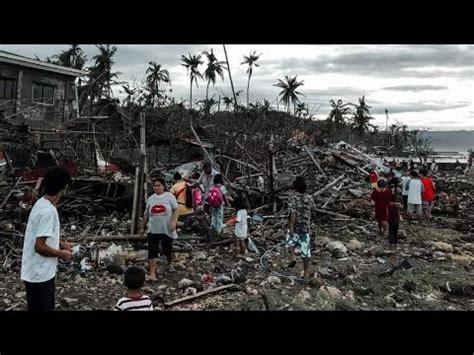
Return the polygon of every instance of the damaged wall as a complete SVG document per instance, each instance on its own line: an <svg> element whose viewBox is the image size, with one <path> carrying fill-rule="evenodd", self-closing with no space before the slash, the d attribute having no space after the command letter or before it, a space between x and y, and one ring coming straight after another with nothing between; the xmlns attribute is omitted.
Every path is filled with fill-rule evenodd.
<svg viewBox="0 0 474 355"><path fill-rule="evenodd" d="M12 123L25 120L26 123L35 128L44 128L57 127L57 123L66 121L70 119L73 112L72 103L74 99L74 93L72 85L74 78L64 75L26 67L8 63L0 63L0 80L5 79L0 84L1 85L13 86L13 92L8 91L7 94L0 92L0 116L7 117Z"/></svg>

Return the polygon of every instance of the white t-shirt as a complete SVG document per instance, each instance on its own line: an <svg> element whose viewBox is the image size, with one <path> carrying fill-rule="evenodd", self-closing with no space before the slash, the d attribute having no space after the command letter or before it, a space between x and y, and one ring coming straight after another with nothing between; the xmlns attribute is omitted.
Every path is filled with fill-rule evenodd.
<svg viewBox="0 0 474 355"><path fill-rule="evenodd" d="M154 194L149 197L146 204L145 214L149 216L148 229L148 233L157 234L165 234L174 239L178 238L176 231L172 231L170 226L171 222L172 211L178 208L178 204L174 195L169 192L165 192L160 195Z"/></svg>
<svg viewBox="0 0 474 355"><path fill-rule="evenodd" d="M424 189L423 182L419 179L412 179L409 181L408 188L409 186L408 193L408 204L422 205L422 198L421 194Z"/></svg>
<svg viewBox="0 0 474 355"><path fill-rule="evenodd" d="M60 233L60 226L59 219L56 207L48 200L42 197L34 205L30 213L25 233L22 258L21 273L21 279L28 282L35 283L46 282L55 277L57 269L58 257L43 256L35 251L35 243L37 237L46 237L46 244L55 249L59 249Z"/></svg>
<svg viewBox="0 0 474 355"><path fill-rule="evenodd" d="M241 209L243 210L238 210L237 215L237 221L235 225L235 233L236 237L243 239L247 238L248 229L247 218L247 210L245 209Z"/></svg>
<svg viewBox="0 0 474 355"><path fill-rule="evenodd" d="M408 190L406 190L406 186L405 186L407 182L408 181L412 178L409 176L402 176L401 180L402 188L402 195L407 196L408 194Z"/></svg>

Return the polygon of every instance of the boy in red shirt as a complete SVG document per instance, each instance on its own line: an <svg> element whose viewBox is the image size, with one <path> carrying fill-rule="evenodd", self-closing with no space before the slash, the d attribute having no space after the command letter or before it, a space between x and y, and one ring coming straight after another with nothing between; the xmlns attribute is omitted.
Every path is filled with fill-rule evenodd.
<svg viewBox="0 0 474 355"><path fill-rule="evenodd" d="M431 177L427 176L427 169L420 169L421 180L423 184L424 188L422 199L424 214L427 220L431 220L431 210L433 202L435 196L436 188L434 183Z"/></svg>
<svg viewBox="0 0 474 355"><path fill-rule="evenodd" d="M372 191L371 195L371 199L375 202L375 218L378 224L379 233L384 233L387 229L387 207L390 202L392 194L390 189L386 188L386 181L383 179L379 179L378 183L378 187Z"/></svg>

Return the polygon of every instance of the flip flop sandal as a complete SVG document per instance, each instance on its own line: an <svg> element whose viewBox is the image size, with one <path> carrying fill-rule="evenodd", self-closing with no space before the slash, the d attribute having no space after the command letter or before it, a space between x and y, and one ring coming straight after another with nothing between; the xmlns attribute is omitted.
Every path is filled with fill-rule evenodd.
<svg viewBox="0 0 474 355"><path fill-rule="evenodd" d="M294 260L290 262L287 267L290 268L294 268L296 265L296 260Z"/></svg>

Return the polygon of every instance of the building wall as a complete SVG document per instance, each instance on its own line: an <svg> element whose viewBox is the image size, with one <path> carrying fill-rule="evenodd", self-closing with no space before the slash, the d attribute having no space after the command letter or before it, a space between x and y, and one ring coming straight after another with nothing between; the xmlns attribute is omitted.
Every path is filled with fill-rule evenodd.
<svg viewBox="0 0 474 355"><path fill-rule="evenodd" d="M6 67L9 65L2 63L0 63L0 78L13 79L14 81L13 87L14 97L13 99L4 99L0 97L0 117L7 117L15 113L16 102L16 95L18 88L17 89L18 79L18 70L15 70L10 67Z"/></svg>
<svg viewBox="0 0 474 355"><path fill-rule="evenodd" d="M74 78L68 76L20 66L7 63L0 63L0 77L12 78L15 79L15 99L11 100L0 99L0 114L3 110L3 116L8 118L10 122L14 123L23 121L32 127L39 128L57 128L64 122L68 121L74 113L72 106L72 102L74 99L74 93L72 85ZM48 103L33 101L33 90L35 85L46 85L54 87L53 101Z"/></svg>

